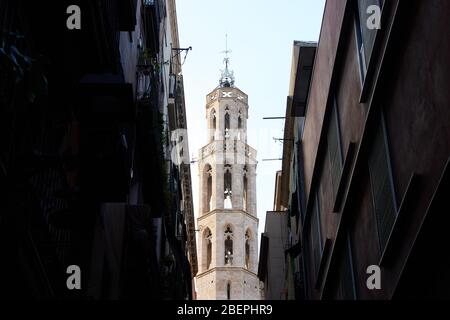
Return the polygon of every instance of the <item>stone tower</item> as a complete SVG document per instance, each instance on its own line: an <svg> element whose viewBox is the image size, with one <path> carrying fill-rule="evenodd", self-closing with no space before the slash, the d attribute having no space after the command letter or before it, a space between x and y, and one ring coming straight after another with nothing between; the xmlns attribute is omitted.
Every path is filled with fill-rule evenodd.
<svg viewBox="0 0 450 320"><path fill-rule="evenodd" d="M229 58L225 57L225 66L219 84L206 98L207 144L198 152L200 198L198 223L199 233L199 272L196 277L197 299L220 299L225 300L260 299L259 281L257 277L258 256L257 252L258 240L258 223L256 207L256 151L247 144L248 96L235 86L233 73L229 69Z"/></svg>

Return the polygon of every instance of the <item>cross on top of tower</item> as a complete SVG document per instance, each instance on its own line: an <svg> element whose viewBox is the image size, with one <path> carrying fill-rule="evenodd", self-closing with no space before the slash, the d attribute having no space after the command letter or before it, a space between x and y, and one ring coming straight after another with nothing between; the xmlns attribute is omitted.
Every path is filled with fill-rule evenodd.
<svg viewBox="0 0 450 320"><path fill-rule="evenodd" d="M227 87L234 86L234 80L235 82L234 76L234 72L230 70L229 69L230 59L227 55L232 52L232 51L228 49L227 40L228 37L226 33L225 37L226 37L225 51L220 52L225 54L225 56L223 61L225 64L225 69L221 71L220 86L223 87Z"/></svg>
<svg viewBox="0 0 450 320"><path fill-rule="evenodd" d="M228 56L228 52L229 53L233 52L230 50L228 50L227 41L227 37L228 37L226 33L225 37L226 37L225 51L223 51L221 52L225 54L225 56L224 60L227 64L229 60Z"/></svg>

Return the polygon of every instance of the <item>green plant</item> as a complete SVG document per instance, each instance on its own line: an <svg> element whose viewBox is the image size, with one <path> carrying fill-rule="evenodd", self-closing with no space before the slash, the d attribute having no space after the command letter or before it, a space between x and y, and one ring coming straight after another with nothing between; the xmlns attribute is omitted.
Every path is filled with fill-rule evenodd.
<svg viewBox="0 0 450 320"><path fill-rule="evenodd" d="M142 50L141 55L142 59L147 63L153 66L154 70L157 72L159 72L161 67L160 63L158 63L156 54L148 49L146 48Z"/></svg>
<svg viewBox="0 0 450 320"><path fill-rule="evenodd" d="M5 40L0 47L0 72L8 74L13 78L16 85L23 83L25 84L25 95L30 103L34 102L35 98L40 95L46 95L48 90L48 82L43 69L43 65L40 59L35 59L20 51L14 44L6 45ZM16 33L10 33L10 38L17 40L23 39L23 36Z"/></svg>

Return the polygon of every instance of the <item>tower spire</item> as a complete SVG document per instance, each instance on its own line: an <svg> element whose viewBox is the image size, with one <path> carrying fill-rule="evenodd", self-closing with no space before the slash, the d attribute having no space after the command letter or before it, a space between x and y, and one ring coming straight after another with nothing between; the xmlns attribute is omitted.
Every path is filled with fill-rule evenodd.
<svg viewBox="0 0 450 320"><path fill-rule="evenodd" d="M229 69L230 59L228 55L228 54L232 52L232 51L228 49L228 36L226 33L225 38L225 51L220 52L225 54L225 56L223 61L225 64L225 69L221 71L220 86L223 87L227 87L234 86L234 80L235 82L234 76L234 72L230 70Z"/></svg>

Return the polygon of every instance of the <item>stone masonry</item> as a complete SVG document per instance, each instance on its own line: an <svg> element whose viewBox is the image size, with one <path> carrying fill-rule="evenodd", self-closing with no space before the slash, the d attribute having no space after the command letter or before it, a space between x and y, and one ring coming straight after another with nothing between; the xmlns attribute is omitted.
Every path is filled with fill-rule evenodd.
<svg viewBox="0 0 450 320"><path fill-rule="evenodd" d="M198 160L200 196L198 224L199 234L199 272L196 278L197 298L201 300L205 299L240 300L247 299L251 300L260 299L259 281L257 277L258 257L258 222L256 208L256 151L247 144L248 96L233 85L235 81L229 82L225 78L217 88L207 95L206 108L206 118L208 125L207 144L199 150Z"/></svg>

